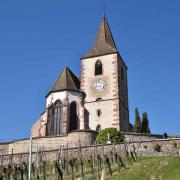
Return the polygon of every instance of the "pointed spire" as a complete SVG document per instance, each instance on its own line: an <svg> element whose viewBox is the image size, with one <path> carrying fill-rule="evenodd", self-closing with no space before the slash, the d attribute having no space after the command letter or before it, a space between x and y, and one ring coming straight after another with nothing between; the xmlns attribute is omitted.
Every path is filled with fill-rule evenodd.
<svg viewBox="0 0 180 180"><path fill-rule="evenodd" d="M99 30L97 34L97 35L93 48L84 56L81 58L88 58L103 55L109 54L117 52L117 50L111 31L109 25L105 16L104 16L100 25Z"/></svg>
<svg viewBox="0 0 180 180"><path fill-rule="evenodd" d="M62 71L55 84L51 90L50 93L53 92L65 90L75 90L75 91L79 90L80 86L80 82L79 80L73 72L67 67L65 67Z"/></svg>

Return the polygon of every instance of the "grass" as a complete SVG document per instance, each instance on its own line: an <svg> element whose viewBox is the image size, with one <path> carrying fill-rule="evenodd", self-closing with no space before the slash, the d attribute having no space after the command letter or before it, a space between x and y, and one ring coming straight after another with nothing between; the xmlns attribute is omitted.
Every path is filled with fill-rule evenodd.
<svg viewBox="0 0 180 180"><path fill-rule="evenodd" d="M141 158L138 162L134 163L130 166L127 167L127 169L122 169L120 173L120 174L116 172L114 173L113 177L107 178L110 180L180 180L180 157L152 157L150 158Z"/></svg>

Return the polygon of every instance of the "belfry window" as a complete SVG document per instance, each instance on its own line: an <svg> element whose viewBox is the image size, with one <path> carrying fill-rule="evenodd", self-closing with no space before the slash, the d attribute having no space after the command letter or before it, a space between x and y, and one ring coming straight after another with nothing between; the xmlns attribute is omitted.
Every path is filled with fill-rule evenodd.
<svg viewBox="0 0 180 180"><path fill-rule="evenodd" d="M100 60L98 60L95 64L95 75L101 75L102 73L102 64Z"/></svg>

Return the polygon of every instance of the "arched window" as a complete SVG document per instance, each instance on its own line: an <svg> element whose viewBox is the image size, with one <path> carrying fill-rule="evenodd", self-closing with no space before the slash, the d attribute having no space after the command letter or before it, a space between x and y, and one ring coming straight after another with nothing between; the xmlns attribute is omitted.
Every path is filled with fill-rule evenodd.
<svg viewBox="0 0 180 180"><path fill-rule="evenodd" d="M70 105L70 117L69 128L69 132L74 131L72 130L77 130L78 128L78 121L77 110L77 106L75 101L73 101Z"/></svg>
<svg viewBox="0 0 180 180"><path fill-rule="evenodd" d="M101 131L101 126L99 125L96 127L96 131L99 132Z"/></svg>
<svg viewBox="0 0 180 180"><path fill-rule="evenodd" d="M101 75L102 73L102 64L100 60L98 60L97 62L96 60L95 67L95 75Z"/></svg>
<svg viewBox="0 0 180 180"><path fill-rule="evenodd" d="M121 77L123 81L124 79L124 69L125 68L121 67Z"/></svg>
<svg viewBox="0 0 180 180"><path fill-rule="evenodd" d="M46 129L46 134L47 136L52 135L53 135L53 125L54 127L53 122L53 105L51 105L48 109L48 119Z"/></svg>
<svg viewBox="0 0 180 180"><path fill-rule="evenodd" d="M61 134L63 114L63 107L62 102L58 100L59 101L57 101L52 105L48 108L48 119L46 133L47 136L54 135L59 135Z"/></svg>
<svg viewBox="0 0 180 180"><path fill-rule="evenodd" d="M61 102L60 101L56 101L54 105L54 135L57 135L61 134L62 120L62 116L63 112L62 114L63 110L62 107L63 107Z"/></svg>

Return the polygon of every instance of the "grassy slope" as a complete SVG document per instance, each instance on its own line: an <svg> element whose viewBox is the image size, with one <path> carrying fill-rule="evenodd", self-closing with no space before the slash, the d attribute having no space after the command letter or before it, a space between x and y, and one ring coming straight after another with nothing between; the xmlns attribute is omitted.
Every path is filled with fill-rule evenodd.
<svg viewBox="0 0 180 180"><path fill-rule="evenodd" d="M122 169L120 173L121 174L116 174L116 171L112 178L107 178L110 180L180 180L180 157L154 157L152 158L144 158L142 159L130 166L129 165L127 169Z"/></svg>

